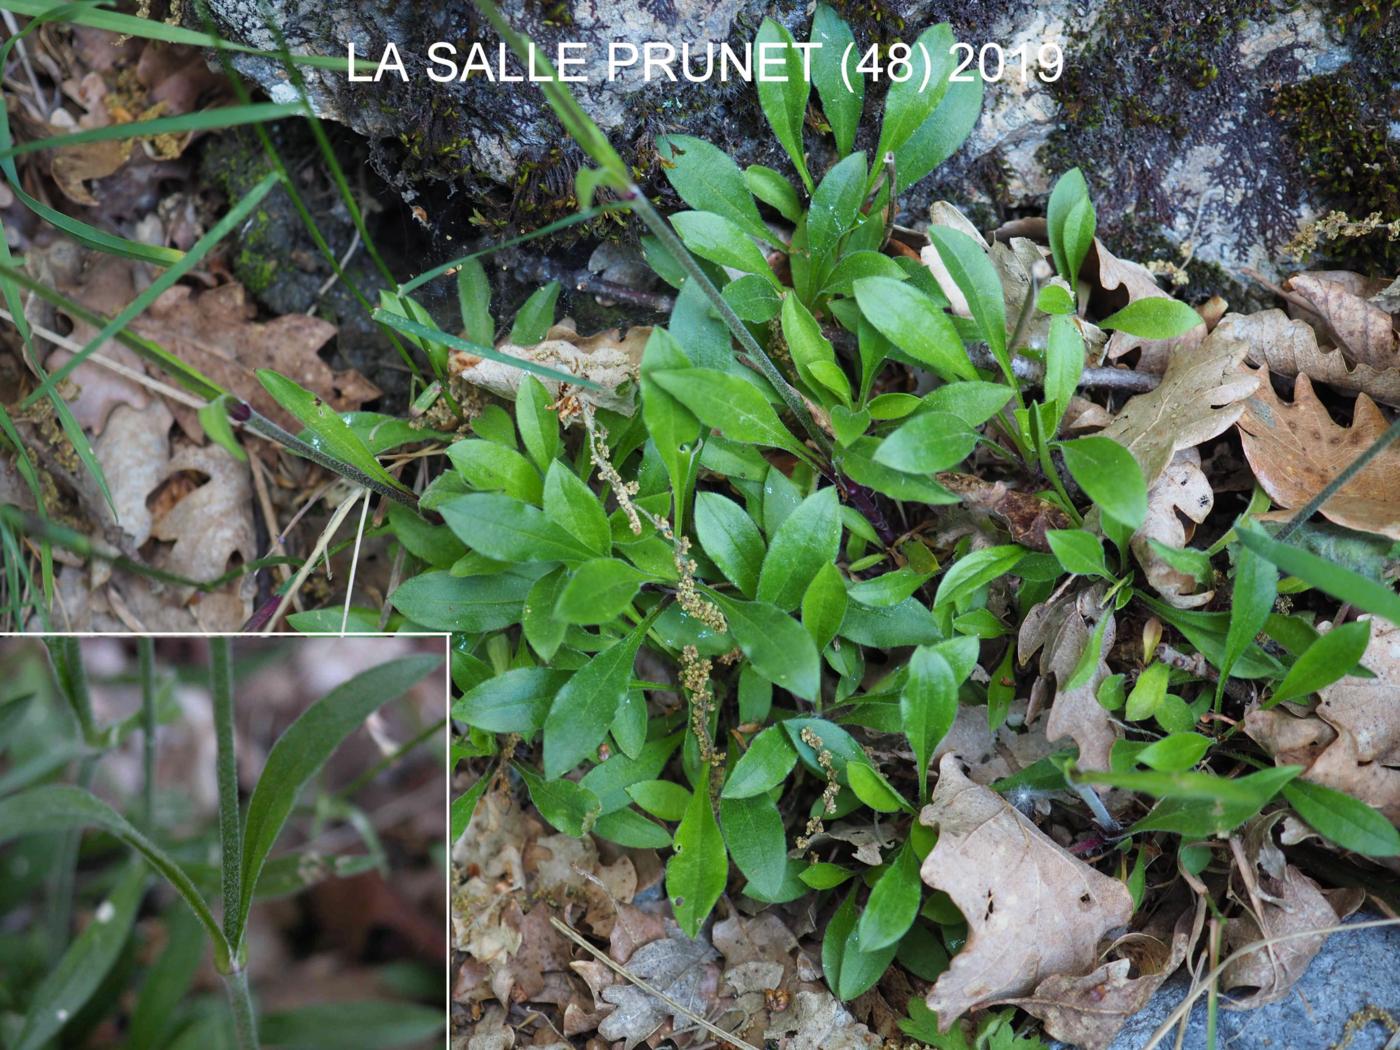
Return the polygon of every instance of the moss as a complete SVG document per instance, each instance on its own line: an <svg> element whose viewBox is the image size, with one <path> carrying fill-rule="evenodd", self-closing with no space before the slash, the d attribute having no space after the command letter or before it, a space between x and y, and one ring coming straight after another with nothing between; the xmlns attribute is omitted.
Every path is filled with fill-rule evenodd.
<svg viewBox="0 0 1400 1050"><path fill-rule="evenodd" d="M1394 85L1400 77L1400 0L1363 0L1341 4L1335 23L1357 55L1355 67L1281 88L1274 97L1271 113L1287 127L1296 151L1296 160L1323 207L1344 211L1356 220L1378 211L1385 222L1400 217L1400 145L1389 132L1389 125L1400 116L1400 93ZM1392 274L1400 265L1400 244L1382 234L1334 244L1329 257L1334 265Z"/></svg>

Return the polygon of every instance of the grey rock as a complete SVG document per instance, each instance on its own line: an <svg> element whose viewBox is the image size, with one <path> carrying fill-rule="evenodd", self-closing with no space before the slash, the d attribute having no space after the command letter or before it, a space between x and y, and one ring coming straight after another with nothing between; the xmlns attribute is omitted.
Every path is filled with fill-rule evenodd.
<svg viewBox="0 0 1400 1050"><path fill-rule="evenodd" d="M1282 1001L1246 1011L1219 1010L1217 1016L1217 1046L1222 1050L1322 1050L1340 1043L1350 1018L1369 1007L1379 1007L1400 1021L1400 927L1386 926L1343 932L1330 937L1290 995ZM1188 980L1180 973L1158 991L1143 1010L1128 1022L1113 1043L1110 1050L1142 1050L1158 1027L1179 1006L1188 991ZM1188 1050L1206 1047L1206 1001L1203 995L1193 1008L1182 1046ZM1373 1023L1356 1032L1348 1050L1381 1050L1392 1035L1383 1025ZM1165 1048L1175 1047L1176 1029L1160 1045ZM1377 916L1358 916L1354 922Z"/></svg>
<svg viewBox="0 0 1400 1050"><path fill-rule="evenodd" d="M1009 76L989 87L983 116L960 153L905 198L906 220L917 222L936 196L971 206L982 225L1041 206L1060 171L1078 163L1090 175L1102 231L1120 235L1111 246L1136 258L1209 265L1235 276L1249 267L1273 274L1279 246L1322 208L1302 174L1289 131L1273 109L1280 88L1342 70L1369 84L1400 85L1400 49L1374 44L1362 66L1339 36L1337 10L1332 0L1301 0L1288 8L1247 0L1202 5L1176 0L1052 0L1034 7L997 0L886 0L877 24L863 8L847 8L862 45L880 31L911 41L926 25L948 19L958 40L1015 49L1054 40L1065 46L1065 75L1050 85L1008 63ZM341 71L306 71L313 103L323 115L342 121L377 142L376 166L409 200L435 181L482 196L515 194L505 211L511 223L533 221L518 208L523 178L545 195L566 196L576 158L534 86L492 84L483 77L443 85L424 75L431 41L497 43L467 0L392 4L377 0L208 0L221 33L260 47L274 46L262 12L268 11L294 50L342 56L352 42L361 56L378 56L388 39L398 44L411 80L351 85ZM805 36L809 7L794 0L565 0L557 4L504 0L504 14L551 55L561 39L589 44L588 83L573 85L584 107L628 157L657 175L649 144L662 131L684 131L707 137L745 162L788 166L765 126L751 85L642 83L637 72L609 82L597 76L610 42L745 43L768 14ZM244 56L237 61L278 99L294 92L274 63ZM819 170L832 160L817 148L812 165ZM873 126L857 146L874 149ZM1400 27L1376 28L1378 34L1400 34Z"/></svg>

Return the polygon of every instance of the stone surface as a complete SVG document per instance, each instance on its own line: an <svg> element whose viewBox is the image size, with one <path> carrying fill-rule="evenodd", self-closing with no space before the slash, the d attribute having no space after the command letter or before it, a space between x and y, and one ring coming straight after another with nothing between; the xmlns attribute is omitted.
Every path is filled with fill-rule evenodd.
<svg viewBox="0 0 1400 1050"><path fill-rule="evenodd" d="M1321 1050L1341 1043L1349 1020L1358 1012L1374 1006L1383 1009L1400 1022L1400 928L1393 926L1348 931L1331 936L1286 1000L1249 1011L1219 1010L1217 1017L1217 1046L1253 1050ZM1189 984L1180 973L1158 990L1146 1007L1121 1030L1110 1050L1142 1050L1158 1027L1182 1001ZM1194 1007L1182 1047L1195 1048L1206 1047L1206 1001L1203 995ZM1382 1024L1374 1023L1355 1033L1348 1050L1381 1050L1392 1035ZM1167 1047L1175 1046L1175 1029L1161 1045Z"/></svg>
<svg viewBox="0 0 1400 1050"><path fill-rule="evenodd" d="M1192 296L1225 289L1247 268L1277 273L1278 249L1315 212L1341 204L1360 216L1400 200L1400 129L1390 116L1400 95L1400 6L1303 0L1284 10L1266 0L1055 0L1030 8L1001 0L876 0L868 5L839 3L860 41L912 39L927 25L947 18L959 40L1013 50L1057 40L1065 49L1065 74L1054 83L1021 79L1019 65L988 90L984 114L961 153L905 197L906 218L916 222L940 195L970 208L983 226L1041 207L1056 174L1077 164L1089 174L1101 225L1118 254L1188 265ZM480 76L459 84L433 83L423 72L430 41L493 41L468 1L388 3L380 0L209 0L222 32L245 43L273 46L258 10L267 3L294 50L342 56L352 41L360 54L378 56L386 40L396 41L412 74L409 83L349 84L340 72L307 71L317 108L374 140L376 168L407 197L435 204L434 221L463 232L537 226L566 212L577 157L531 85L495 85ZM809 6L790 0L604 0L548 3L505 0L505 15L550 53L560 40L584 41L597 56L609 43L748 41L764 15L777 17L805 39ZM657 175L652 140L663 131L687 131L713 140L746 163L787 164L765 126L751 85L641 84L637 75L574 86L585 107L641 171ZM1295 111L1309 101L1284 94L1330 76L1340 77L1352 113L1329 101L1323 159L1309 159ZM264 60L241 58L240 63L278 99L292 92L280 71ZM872 150L876 128L870 126L857 145ZM817 146L812 165L819 170L832 160Z"/></svg>

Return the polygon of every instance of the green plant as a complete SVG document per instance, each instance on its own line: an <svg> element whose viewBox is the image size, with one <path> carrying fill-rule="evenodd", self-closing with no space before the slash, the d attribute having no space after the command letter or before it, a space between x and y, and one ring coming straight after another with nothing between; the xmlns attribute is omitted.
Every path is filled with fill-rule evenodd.
<svg viewBox="0 0 1400 1050"><path fill-rule="evenodd" d="M248 924L256 899L297 893L323 880L387 867L386 855L352 794L409 751L399 750L342 792L305 790L332 754L369 716L442 667L442 657L424 654L387 661L347 681L312 704L275 740L245 808L240 806L234 732L235 682L262 663L287 659L282 647L246 645L237 664L228 638L211 638L209 683L217 748L218 830L176 831L190 816L156 803L157 734L183 717L173 689L190 668L159 669L151 640L137 642L141 708L123 721L99 723L91 700L82 643L71 637L46 638L52 671L46 671L30 647L11 641L0 658L21 686L0 701L4 732L0 739L0 840L9 844L5 911L37 898L50 921L7 931L0 959L4 990L0 995L6 1045L37 1050L59 1037L76 1046L103 1018L127 1016L133 1046L164 1047L210 1037L244 1048L273 1045L411 1045L442 1030L442 1009L402 1001L358 1002L335 1024L316 1009L256 1016L249 986ZM367 852L325 858L310 849L274 855L273 849L294 813L321 822L344 819L363 837ZM132 797L111 805L89 790L100 782L111 790L102 768L130 762L137 753L141 787ZM227 991L228 1007L190 990L207 945ZM145 901L159 902L165 949L142 962L151 935L135 928ZM94 901L91 921L76 936L70 932L72 911L79 902ZM412 740L418 745L442 730L440 720ZM164 895L150 894L152 872L166 883ZM208 901L222 887L220 918ZM137 988L133 1006L124 1001L126 988ZM140 750L123 746L139 734Z"/></svg>
<svg viewBox="0 0 1400 1050"><path fill-rule="evenodd" d="M1077 169L1057 181L1047 207L1048 254L1009 310L993 248L957 226L934 224L928 248L946 280L888 248L895 189L928 169L908 159L909 143L956 142L948 95L915 106L892 88L880 133L887 164L849 153L859 105L835 95L829 69L815 79L840 155L825 173L811 172L803 144L805 88L761 91L760 102L802 186L769 169L744 170L707 142L673 135L658 144L668 179L691 210L658 217L561 83L543 87L563 123L600 167L580 174L580 200L607 187L643 218L653 267L679 291L670 324L652 330L641 362L634 415L597 409L582 390L561 408L534 378L522 379L514 410L447 451L455 468L435 480L421 503L444 519L433 533L436 570L406 581L391 599L411 622L459 633L454 649L456 755L479 773L452 806L455 837L491 785L520 784L553 827L630 846L671 850L665 886L680 928L696 937L726 889L760 904L820 895L826 981L842 1000L867 991L894 961L932 981L967 934L964 916L918 877L937 837L916 818L929 793L929 759L961 716L1002 730L1022 668L1040 644L1025 634L1029 617L1080 616L1084 634L1051 655L1057 692L1085 694L1123 728L1100 764L1065 747L993 786L1011 799L1066 801L1077 835L1140 904L1151 859L1180 857L1193 875L1230 860L1207 845L1274 805L1288 805L1334 843L1377 857L1400 854L1400 834L1358 799L1297 781L1299 766L1274 764L1217 715L1231 681L1249 680L1282 699L1310 694L1357 668L1369 629L1362 623L1319 636L1309 612L1276 612L1275 597L1317 587L1398 622L1390 589L1269 538L1252 520L1268 506L1256 500L1212 549L1169 548L1173 563L1209 578L1234 560L1230 611L1185 611L1159 600L1138 573L1131 543L1148 516L1148 479L1138 456L1108 436L1061 438L1061 421L1086 369L1085 332L1102 328L1149 340L1176 339L1201 323L1194 309L1166 297L1138 298L1109 313L1091 308L1084 264L1094 246L1094 208ZM1035 494L1037 510L1062 523L1036 532L988 523L937 539L932 509L961 501L951 472L976 452L983 467ZM879 817L890 847L878 860L851 866L827 826L864 810ZM934 1045L1022 1046L1005 1013ZM1140 657L1108 646L1114 615L1157 625ZM1090 784L1130 792L1131 825L1119 824ZM840 19L820 6L813 33L839 34ZM1199 660L1158 648L1164 628ZM507 40L521 44L486 0L479 4ZM905 1030L920 1034L936 1019L914 1015Z"/></svg>

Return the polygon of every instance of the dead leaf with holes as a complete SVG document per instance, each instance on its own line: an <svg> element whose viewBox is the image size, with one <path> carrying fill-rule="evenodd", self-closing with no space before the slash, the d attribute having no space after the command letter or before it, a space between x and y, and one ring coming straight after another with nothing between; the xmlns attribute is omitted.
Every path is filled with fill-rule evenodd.
<svg viewBox="0 0 1400 1050"><path fill-rule="evenodd" d="M1171 357L1162 380L1154 390L1132 397L1102 433L1124 445L1139 463L1149 488L1157 481L1177 450L1194 447L1223 433L1245 412L1244 401L1259 385L1260 377L1241 367L1250 343L1238 334L1231 315L1224 318L1195 350L1181 350Z"/></svg>
<svg viewBox="0 0 1400 1050"><path fill-rule="evenodd" d="M1400 827L1400 706L1394 701L1400 693L1400 628L1379 617L1370 617L1372 635L1362 662L1375 678L1348 676L1322 689L1316 706L1309 712L1290 704L1246 714L1244 731L1274 757L1277 764L1303 765L1303 779L1341 791L1379 810L1393 823Z"/></svg>
<svg viewBox="0 0 1400 1050"><path fill-rule="evenodd" d="M636 407L636 383L642 354L651 332L650 326L633 327L624 334L615 328L587 337L579 337L572 319L566 318L548 330L542 342L526 347L502 341L496 348L500 353L579 376L597 383L601 390L573 388L566 392L595 407L630 415ZM513 401L524 373L518 366L489 360L461 351L454 351L449 358L449 371L454 379ZM537 377L552 397L559 397L559 381Z"/></svg>
<svg viewBox="0 0 1400 1050"><path fill-rule="evenodd" d="M696 1015L707 1016L719 990L719 968L715 965L718 955L708 940L688 938L674 922L667 922L667 937L641 946L631 957L628 970ZM624 1050L630 1050L669 1021L675 1030L694 1026L687 1015L631 983L621 983L602 989L602 998L617 1007L598 1026L598 1035L611 1042L622 1041Z"/></svg>
<svg viewBox="0 0 1400 1050"><path fill-rule="evenodd" d="M1236 861L1232 877L1232 892L1244 911L1225 924L1226 947L1233 953L1263 940L1274 941L1231 960L1221 972L1220 985L1223 992L1241 991L1224 999L1225 1007L1235 1010L1250 1009L1284 999L1329 937L1325 932L1306 937L1297 935L1334 926L1360 903L1356 896L1341 897L1336 905L1319 887L1317 883L1287 861L1272 839L1272 828L1281 816L1280 812L1253 819L1232 843Z"/></svg>
<svg viewBox="0 0 1400 1050"><path fill-rule="evenodd" d="M1304 321L1288 317L1282 310L1266 310L1249 316L1232 315L1237 333L1249 343L1247 361L1254 366L1265 365L1273 374L1291 377L1304 373L1314 382L1323 382L1338 390L1354 394L1364 393L1385 404L1400 406L1400 355L1386 367L1350 360L1339 347L1320 342L1314 328Z"/></svg>
<svg viewBox="0 0 1400 1050"><path fill-rule="evenodd" d="M927 995L927 1006L936 1012L944 1032L965 1012L993 1000L1025 995L1054 975L1080 976L1091 972L1099 959L1099 944L1112 929L1126 925L1133 915L1132 897L1123 883L1103 875L1061 847L998 794L967 779L954 755L941 759L937 787L920 816L921 823L938 829L938 843L923 863L920 874L925 884L947 893L968 921L968 940Z"/></svg>
<svg viewBox="0 0 1400 1050"><path fill-rule="evenodd" d="M1149 582L1167 602L1178 608L1196 608L1209 602L1215 593L1211 590L1199 591L1199 583L1196 578L1173 567L1153 548L1151 540L1175 549L1183 549L1191 539L1182 517L1195 524L1203 522L1213 509L1214 494L1209 481L1202 471L1199 453L1195 448L1180 450L1148 492L1148 507L1143 526L1132 537L1130 545Z"/></svg>
<svg viewBox="0 0 1400 1050"><path fill-rule="evenodd" d="M168 552L154 560L165 570L201 582L212 581L234 567L234 557L246 564L258 557L252 514L253 495L249 464L235 459L222 447L211 443L202 447L185 444L177 448L166 465L163 476L166 481L185 473L199 480L169 508L154 513L151 522L151 536L174 545Z"/></svg>
<svg viewBox="0 0 1400 1050"><path fill-rule="evenodd" d="M1282 282L1292 312L1315 329L1320 339L1337 347L1350 363L1380 370L1392 369L1400 365L1400 342L1391 315L1369 299L1383 290L1387 282L1346 271L1323 271L1297 274Z"/></svg>
<svg viewBox="0 0 1400 1050"><path fill-rule="evenodd" d="M1050 1036L1085 1050L1106 1050L1126 1021L1145 1006L1153 994L1180 965L1199 934L1204 914L1204 900L1195 908L1186 910L1178 917L1168 943L1146 932L1129 933L1118 939L1105 954L1113 957L1085 976L1054 975L1039 984L1030 996L1006 1000L1040 1019Z"/></svg>
<svg viewBox="0 0 1400 1050"><path fill-rule="evenodd" d="M1317 397L1306 374L1297 377L1292 404L1283 402L1272 388L1265 369L1260 371L1263 380L1246 403L1238 423L1245 455L1261 486L1284 511L1301 508L1385 432L1389 425L1376 404L1364 394L1357 397L1350 427L1337 426ZM1328 500L1318 513L1339 525L1400 540L1400 447L1392 446L1379 453L1363 470Z"/></svg>
<svg viewBox="0 0 1400 1050"><path fill-rule="evenodd" d="M1098 583L1077 593L1059 594L1031 608L1024 619L1018 635L1017 660L1023 665L1040 650L1039 673L1055 679L1057 688L1044 731L1049 742L1070 736L1078 746L1080 767L1087 770L1108 771L1111 748L1118 738L1118 731L1108 711L1096 700L1097 687L1110 672L1103 655L1112 649L1116 631L1112 609L1099 607L1105 587ZM1088 646L1093 643L1096 626L1107 616L1096 666L1085 681L1073 688L1066 688Z"/></svg>

